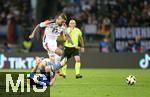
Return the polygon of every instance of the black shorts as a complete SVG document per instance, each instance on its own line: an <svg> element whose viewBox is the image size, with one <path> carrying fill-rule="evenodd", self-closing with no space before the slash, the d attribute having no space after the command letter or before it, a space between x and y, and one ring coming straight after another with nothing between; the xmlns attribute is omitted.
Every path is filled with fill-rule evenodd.
<svg viewBox="0 0 150 97"><path fill-rule="evenodd" d="M79 55L79 50L73 47L72 48L70 47L65 47L64 53L64 57L67 57L67 59L72 58L70 57L75 56Z"/></svg>

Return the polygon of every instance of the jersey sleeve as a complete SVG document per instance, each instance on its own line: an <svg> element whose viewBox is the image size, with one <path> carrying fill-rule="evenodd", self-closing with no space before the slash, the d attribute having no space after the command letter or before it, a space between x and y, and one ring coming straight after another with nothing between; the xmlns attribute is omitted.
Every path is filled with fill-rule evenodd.
<svg viewBox="0 0 150 97"><path fill-rule="evenodd" d="M53 21L47 20L45 21L40 23L39 25L41 28L46 27Z"/></svg>
<svg viewBox="0 0 150 97"><path fill-rule="evenodd" d="M78 32L79 36L82 36L82 33L80 29L78 29Z"/></svg>

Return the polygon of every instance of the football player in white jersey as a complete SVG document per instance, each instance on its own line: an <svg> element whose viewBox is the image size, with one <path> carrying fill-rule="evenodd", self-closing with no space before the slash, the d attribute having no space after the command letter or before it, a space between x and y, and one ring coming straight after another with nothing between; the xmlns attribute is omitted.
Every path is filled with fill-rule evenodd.
<svg viewBox="0 0 150 97"><path fill-rule="evenodd" d="M61 14L57 17L55 21L51 20L47 20L43 22L42 22L35 27L33 31L29 37L29 38L33 38L35 34L35 33L39 32L40 29L44 27L45 29L43 39L43 44L44 50L45 48L48 52L49 57L54 56L55 54L55 59L53 61L57 63L61 58L60 57L62 54L62 50L58 47L57 46L57 40L58 36L62 35L66 35L66 37L71 41L72 45L73 43L69 35L66 31L67 31L66 28L67 28L65 24L66 20L67 20L66 15L62 13L63 14Z"/></svg>

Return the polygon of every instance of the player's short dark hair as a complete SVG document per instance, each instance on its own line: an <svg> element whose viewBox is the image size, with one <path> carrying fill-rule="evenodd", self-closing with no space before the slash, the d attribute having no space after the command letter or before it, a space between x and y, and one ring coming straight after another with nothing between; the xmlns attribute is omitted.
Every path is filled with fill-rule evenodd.
<svg viewBox="0 0 150 97"><path fill-rule="evenodd" d="M67 20L67 17L65 13L62 13L58 16L60 16L65 20Z"/></svg>

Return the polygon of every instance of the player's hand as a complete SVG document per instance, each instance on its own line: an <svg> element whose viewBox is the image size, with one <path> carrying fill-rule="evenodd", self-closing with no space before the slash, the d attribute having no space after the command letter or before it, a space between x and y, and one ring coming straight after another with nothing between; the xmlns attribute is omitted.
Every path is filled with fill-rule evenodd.
<svg viewBox="0 0 150 97"><path fill-rule="evenodd" d="M81 52L84 52L86 50L82 47L80 48Z"/></svg>
<svg viewBox="0 0 150 97"><path fill-rule="evenodd" d="M34 38L34 34L32 34L28 37L31 39Z"/></svg>
<svg viewBox="0 0 150 97"><path fill-rule="evenodd" d="M80 49L80 47L78 46L73 46L77 49Z"/></svg>

